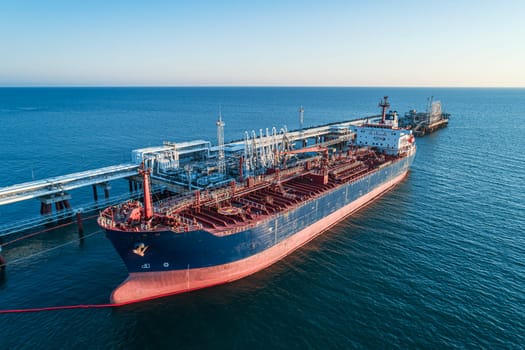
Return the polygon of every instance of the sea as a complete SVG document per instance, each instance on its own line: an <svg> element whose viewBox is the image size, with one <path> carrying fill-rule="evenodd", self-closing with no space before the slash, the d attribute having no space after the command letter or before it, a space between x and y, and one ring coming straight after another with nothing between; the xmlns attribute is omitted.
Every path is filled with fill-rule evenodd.
<svg viewBox="0 0 525 350"><path fill-rule="evenodd" d="M380 114L378 103L384 95L401 115L411 109L425 111L430 98L442 101L443 110L451 114L449 127L417 140L417 157L406 179L394 189L271 267L237 282L117 308L78 309L32 313L0 314L0 349L446 349L523 349L525 338L525 89L453 88L394 88L228 87L120 88L0 88L0 187L128 162L134 149L196 139L217 142L216 120L220 112L225 123L225 141L243 139L245 131L300 127L298 108L304 107L304 127ZM89 213L84 212L84 238L80 240L76 224L66 224L57 229L37 228L29 232L47 231L11 244L12 237L2 237L3 253L9 263L0 280L0 310L108 303L111 291L127 277L127 270ZM40 204L37 199L0 207L0 225L39 216ZM71 206L81 208L94 200L91 187L72 191ZM109 197L127 193L127 180L113 181Z"/></svg>

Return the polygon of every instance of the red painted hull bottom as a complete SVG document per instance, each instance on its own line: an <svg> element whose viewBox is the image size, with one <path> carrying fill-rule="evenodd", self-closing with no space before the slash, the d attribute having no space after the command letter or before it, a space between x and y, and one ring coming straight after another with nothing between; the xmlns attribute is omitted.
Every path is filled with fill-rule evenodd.
<svg viewBox="0 0 525 350"><path fill-rule="evenodd" d="M345 206L274 246L258 254L235 262L211 267L172 271L152 272L130 273L129 277L119 286L114 290L111 296L111 302L118 304L127 304L166 296L190 291L234 281L259 271L273 264L308 242L355 211L376 199L381 195L403 180L407 173L407 171L375 189L366 195Z"/></svg>

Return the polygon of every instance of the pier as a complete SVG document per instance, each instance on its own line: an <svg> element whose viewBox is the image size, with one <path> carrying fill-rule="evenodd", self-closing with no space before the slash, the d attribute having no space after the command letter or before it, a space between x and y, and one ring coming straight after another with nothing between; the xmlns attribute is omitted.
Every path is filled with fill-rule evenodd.
<svg viewBox="0 0 525 350"><path fill-rule="evenodd" d="M113 180L132 177L137 174L138 165L134 164L122 164L103 168L59 176L0 188L0 205L9 204L35 198L41 199L42 203L47 204L68 201L71 197L65 192L78 188L88 186L104 186L106 191L110 189L108 183ZM96 188L94 194L95 200L97 200ZM109 192L105 192L106 198Z"/></svg>
<svg viewBox="0 0 525 350"><path fill-rule="evenodd" d="M400 119L400 125L403 127L408 127L412 128L414 136L420 137L431 133L448 125L450 114L442 111L442 106L440 101L433 101L433 97L429 99L427 111L423 112L418 112L415 110L411 110L405 114L403 118Z"/></svg>
<svg viewBox="0 0 525 350"><path fill-rule="evenodd" d="M32 199L40 200L40 216L12 222L0 224L0 237L23 231L55 221L70 218L82 212L88 212L129 199L137 198L141 196L139 179L136 177L138 168L137 164L128 163L48 178L0 188L0 205L6 205ZM92 185L94 201L73 208L70 203L71 196L69 191ZM109 192L111 186L110 182L119 179L128 179L130 189L130 193L109 198ZM98 188L102 188L105 197L99 201L98 194ZM52 210L55 205L55 211Z"/></svg>
<svg viewBox="0 0 525 350"><path fill-rule="evenodd" d="M444 128L448 126L448 115L446 115L446 116L439 120L430 123L427 121L422 121L417 124L413 129L413 132L415 136L421 137L434 132L435 131L439 129Z"/></svg>

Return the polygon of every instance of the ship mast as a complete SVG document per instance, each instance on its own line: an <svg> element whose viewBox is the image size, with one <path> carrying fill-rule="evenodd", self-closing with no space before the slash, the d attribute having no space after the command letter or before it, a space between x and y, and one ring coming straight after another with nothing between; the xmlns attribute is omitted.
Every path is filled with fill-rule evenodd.
<svg viewBox="0 0 525 350"><path fill-rule="evenodd" d="M382 107L382 113L381 124L383 124L385 123L386 115L386 109L390 107L390 103L386 100L388 100L388 96L384 96L383 100L381 100L378 106L381 107Z"/></svg>
<svg viewBox="0 0 525 350"><path fill-rule="evenodd" d="M303 130L304 114L304 110L303 106L300 106L299 110L300 118L300 128L301 132Z"/></svg>
<svg viewBox="0 0 525 350"><path fill-rule="evenodd" d="M219 117L217 123L216 121L217 128L218 150L218 172L224 174L226 171L225 161L224 148L224 128L225 124L222 120L221 110L219 110Z"/></svg>
<svg viewBox="0 0 525 350"><path fill-rule="evenodd" d="M302 143L303 147L306 147L306 139L304 139L304 132L303 128L304 118L304 109L302 105L301 105L298 111L299 111L300 122L300 126L301 138L303 138Z"/></svg>
<svg viewBox="0 0 525 350"><path fill-rule="evenodd" d="M153 210L151 194L150 187L150 178L149 176L151 172L151 168L145 169L144 166L144 162L139 169L139 173L143 178L143 184L144 206L144 216L145 220L150 220L153 216Z"/></svg>

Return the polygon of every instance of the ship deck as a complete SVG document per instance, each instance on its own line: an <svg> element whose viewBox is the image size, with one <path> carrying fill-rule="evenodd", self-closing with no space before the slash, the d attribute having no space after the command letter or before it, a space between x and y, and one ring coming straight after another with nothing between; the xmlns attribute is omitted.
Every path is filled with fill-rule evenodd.
<svg viewBox="0 0 525 350"><path fill-rule="evenodd" d="M154 216L149 220L145 220L135 214L143 208L141 202L130 202L106 209L100 217L99 223L108 228L125 232L144 231L169 231L180 233L203 229L217 236L225 236L248 229L280 213L284 213L329 191L343 184L355 181L370 174L399 157L380 154L368 148L353 148L324 159L317 157L304 159L300 164L287 169L273 170L265 175L247 179L241 183L233 181L228 185L212 191L196 191L190 195L171 197L154 203Z"/></svg>

